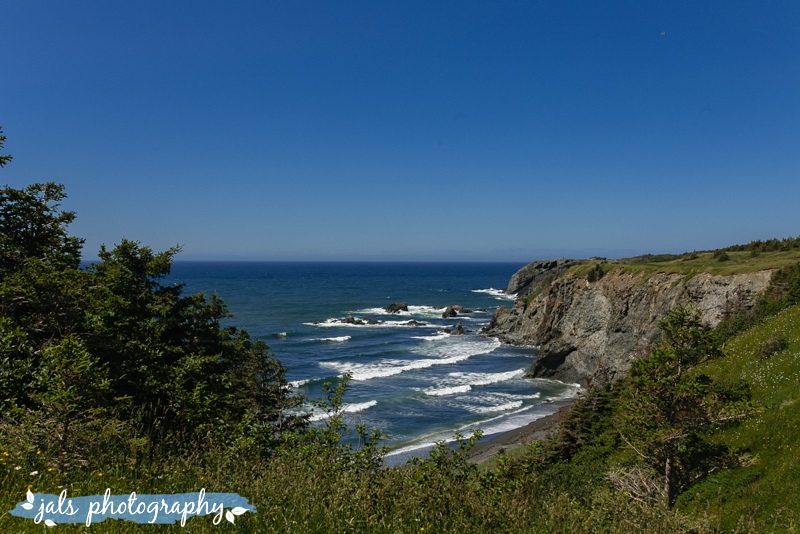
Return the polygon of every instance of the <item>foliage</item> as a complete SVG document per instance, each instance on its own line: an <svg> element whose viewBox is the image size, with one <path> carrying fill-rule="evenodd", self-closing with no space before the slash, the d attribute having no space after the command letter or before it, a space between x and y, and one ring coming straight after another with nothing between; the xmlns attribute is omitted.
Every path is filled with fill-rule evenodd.
<svg viewBox="0 0 800 534"><path fill-rule="evenodd" d="M787 251L793 248L800 248L800 236L795 238L789 237L781 239L774 238L765 241L759 240L755 240L745 245L734 245L721 250L730 252L734 251L738 252L743 251L749 251L758 255L758 253L783 251Z"/></svg>
<svg viewBox="0 0 800 534"><path fill-rule="evenodd" d="M743 384L723 385L694 369L698 364L721 355L708 329L701 323L699 311L678 307L661 324L664 340L652 348L649 355L633 362L617 418L622 439L637 455L635 468L617 476L617 481L633 494L642 497L658 496L667 506L673 506L680 492L719 467L735 465L734 459L726 447L709 441L710 435L722 425L729 424L749 415L748 390ZM662 483L658 485L649 482L653 478L646 472L655 473Z"/></svg>
<svg viewBox="0 0 800 534"><path fill-rule="evenodd" d="M595 282L601 278L602 278L604 274L604 270L600 264L595 264L589 271L587 275L587 280L591 283Z"/></svg>
<svg viewBox="0 0 800 534"><path fill-rule="evenodd" d="M8 163L13 159L11 155L0 155L0 168L4 167ZM4 147L7 137L3 134L1 125L0 127L0 150Z"/></svg>
<svg viewBox="0 0 800 534"><path fill-rule="evenodd" d="M722 518L721 530L728 531L751 529L755 531L796 532L800 526L800 480L797 476L800 451L800 357L800 306L795 305L730 339L726 344L726 357L703 365L703 372L716 379L735 378L747 381L751 386L752 402L760 407L759 413L735 427L722 430L715 439L738 451L745 460L745 466L735 470L716 472L680 497L677 505L687 512L706 511ZM783 340L784 348L763 359L759 357L760 350L776 339Z"/></svg>
<svg viewBox="0 0 800 534"><path fill-rule="evenodd" d="M37 260L57 268L78 268L83 240L68 235L65 227L75 219L75 213L61 211L59 202L65 198L64 187L52 182L41 184L34 184L22 189L15 189L8 187L0 188L0 275L5 276L23 269L31 261Z"/></svg>
<svg viewBox="0 0 800 534"><path fill-rule="evenodd" d="M17 440L49 444L62 454L98 448L78 441L103 434L98 428L135 428L141 438L175 448L188 447L198 438L224 442L249 441L267 455L281 440L282 433L306 427L304 415L287 415L286 410L300 405L302 398L292 396L280 362L271 357L264 342L251 339L247 332L221 326L221 320L231 315L217 295L182 295L182 285L162 285L160 280L169 273L176 248L160 253L126 239L112 249L100 248L99 262L86 269L79 269L81 240L68 235L67 228L75 214L61 211L58 203L65 197L63 186L50 183L0 190L0 390L0 408L28 434L15 433ZM94 432L76 432L81 428L93 428ZM52 444L45 436L59 436Z"/></svg>

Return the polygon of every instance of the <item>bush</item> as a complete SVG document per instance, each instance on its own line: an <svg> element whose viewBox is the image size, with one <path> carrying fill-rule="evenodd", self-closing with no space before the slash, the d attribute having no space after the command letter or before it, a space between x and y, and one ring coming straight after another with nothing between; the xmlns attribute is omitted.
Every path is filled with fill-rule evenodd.
<svg viewBox="0 0 800 534"><path fill-rule="evenodd" d="M782 336L778 335L774 335L759 345L757 356L762 360L767 359L787 348L789 345L788 341Z"/></svg>

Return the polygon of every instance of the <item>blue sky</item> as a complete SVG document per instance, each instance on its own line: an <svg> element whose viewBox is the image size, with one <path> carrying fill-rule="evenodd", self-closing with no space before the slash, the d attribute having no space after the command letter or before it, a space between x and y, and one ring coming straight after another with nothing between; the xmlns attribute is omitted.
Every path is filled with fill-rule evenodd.
<svg viewBox="0 0 800 534"><path fill-rule="evenodd" d="M19 187L39 180L65 183L69 197L64 206L79 214L71 232L86 239L85 257L94 257L101 243L111 246L125 236L161 250L181 243L180 259L526 261L551 256L609 256L697 250L800 233L800 1L673 1L417 1L96 1L4 0L0 5L0 120L14 161L0 171L0 182Z"/></svg>

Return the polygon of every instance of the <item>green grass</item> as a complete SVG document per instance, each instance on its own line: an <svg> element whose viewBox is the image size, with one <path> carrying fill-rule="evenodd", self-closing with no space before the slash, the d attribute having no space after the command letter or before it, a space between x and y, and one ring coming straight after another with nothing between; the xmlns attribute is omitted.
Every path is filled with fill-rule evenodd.
<svg viewBox="0 0 800 534"><path fill-rule="evenodd" d="M683 496L681 505L686 510L709 510L719 516L725 529L732 529L746 521L779 531L799 531L800 525L800 306L794 306L730 341L725 348L727 356L708 365L707 372L717 379L743 379L751 384L753 399L761 412L738 426L720 433L719 438L739 450L750 465L742 468L713 475ZM774 343L775 338L784 340L776 346L783 349L770 355L762 349Z"/></svg>
<svg viewBox="0 0 800 534"><path fill-rule="evenodd" d="M648 277L658 273L679 274L689 277L702 273L708 273L714 275L729 275L781 268L800 262L800 248L793 248L786 251L764 252L754 256L748 251L725 252L728 258L725 262L719 260L716 252L700 252L662 257L652 257L651 261L643 261L644 257L615 260L587 260L564 271L561 276L570 275L578 277L586 277L593 266L600 264L604 272L615 271Z"/></svg>
<svg viewBox="0 0 800 534"><path fill-rule="evenodd" d="M792 249L787 251L762 253L753 257L750 252L727 252L728 261L719 261L714 252L705 252L689 254L681 258L663 262L637 262L624 260L610 261L609 265L624 269L626 272L637 273L675 273L687 275L693 275L703 272L716 275L728 275L754 272L762 270L784 267L800 261L800 249Z"/></svg>

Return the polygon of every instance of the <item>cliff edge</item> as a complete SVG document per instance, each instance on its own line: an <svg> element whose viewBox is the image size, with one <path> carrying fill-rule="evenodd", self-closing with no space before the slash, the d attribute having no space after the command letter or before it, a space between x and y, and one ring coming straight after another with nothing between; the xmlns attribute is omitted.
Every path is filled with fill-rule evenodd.
<svg viewBox="0 0 800 534"><path fill-rule="evenodd" d="M726 312L750 308L769 285L772 270L726 275L698 274L694 275L664 272L636 272L600 262L567 260L554 260L550 262L534 262L515 274L509 287L509 293L518 292L514 307L499 307L486 330L486 334L510 344L539 346L539 355L528 376L551 378L584 385L608 383L626 374L635 355L644 351L660 334L658 324L672 308L690 303L700 310L704 322L714 327Z"/></svg>

